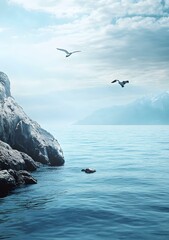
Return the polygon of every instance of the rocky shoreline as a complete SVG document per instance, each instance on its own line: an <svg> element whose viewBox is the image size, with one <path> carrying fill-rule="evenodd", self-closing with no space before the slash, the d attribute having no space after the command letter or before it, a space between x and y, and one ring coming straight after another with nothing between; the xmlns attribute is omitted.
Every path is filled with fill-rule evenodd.
<svg viewBox="0 0 169 240"><path fill-rule="evenodd" d="M37 183L37 180L33 178L29 172L33 172L42 164L54 166L60 166L64 164L64 159L63 152L57 140L48 132L41 128L39 124L29 118L11 95L10 88L10 82L6 74L0 71L0 197L7 196L10 191L20 185L25 184L33 184Z"/></svg>

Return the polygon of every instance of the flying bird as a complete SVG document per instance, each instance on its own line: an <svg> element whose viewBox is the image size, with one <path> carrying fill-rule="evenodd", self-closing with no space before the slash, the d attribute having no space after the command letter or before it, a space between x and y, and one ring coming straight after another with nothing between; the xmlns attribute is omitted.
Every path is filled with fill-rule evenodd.
<svg viewBox="0 0 169 240"><path fill-rule="evenodd" d="M125 84L130 82L128 80L124 81L120 81L116 79L111 82L112 83L118 82L121 86L122 87L124 87Z"/></svg>
<svg viewBox="0 0 169 240"><path fill-rule="evenodd" d="M56 49L62 51L66 53L66 57L68 57L74 53L80 52L82 51L78 51L68 52L67 50L58 48Z"/></svg>

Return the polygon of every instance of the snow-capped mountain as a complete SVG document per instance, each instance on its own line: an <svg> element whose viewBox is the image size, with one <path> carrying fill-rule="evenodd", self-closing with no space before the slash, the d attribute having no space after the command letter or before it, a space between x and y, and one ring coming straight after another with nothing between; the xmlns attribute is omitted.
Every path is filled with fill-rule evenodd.
<svg viewBox="0 0 169 240"><path fill-rule="evenodd" d="M142 98L135 101L129 104L121 106L113 106L109 108L100 109L84 119L78 122L78 124L118 124L116 125L125 124L151 124L153 125L158 124L156 125L165 124L169 124L169 92L165 92L157 96L149 98L147 97Z"/></svg>

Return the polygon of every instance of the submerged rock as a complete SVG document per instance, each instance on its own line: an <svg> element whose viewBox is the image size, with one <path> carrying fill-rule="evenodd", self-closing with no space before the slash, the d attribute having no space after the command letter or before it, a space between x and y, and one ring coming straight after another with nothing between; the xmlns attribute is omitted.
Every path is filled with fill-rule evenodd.
<svg viewBox="0 0 169 240"><path fill-rule="evenodd" d="M80 170L86 173L93 173L97 171L95 169L88 168Z"/></svg>

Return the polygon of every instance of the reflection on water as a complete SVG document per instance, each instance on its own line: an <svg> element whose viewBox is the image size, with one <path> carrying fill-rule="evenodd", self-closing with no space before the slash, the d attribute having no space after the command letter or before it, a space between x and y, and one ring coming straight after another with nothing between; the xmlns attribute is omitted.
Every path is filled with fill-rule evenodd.
<svg viewBox="0 0 169 240"><path fill-rule="evenodd" d="M9 197L0 200L0 239L10 239L14 240L27 239L32 240L37 239L41 240L70 239L76 240L82 239L86 240L95 239L101 240L108 239L118 239L169 240L169 234L168 226L169 218L169 188L168 188L169 176L168 172L169 166L168 155L169 148L163 147L168 145L169 128L164 126L153 128L140 126L140 130L133 126L127 127L121 126L123 128L94 126L89 128L85 127L74 128L72 138L72 130L60 133L61 144L64 150L66 161L65 167L43 167L33 174L38 180L38 184L30 186L17 188ZM86 174L80 170L87 167L95 168L97 171L93 174Z"/></svg>

